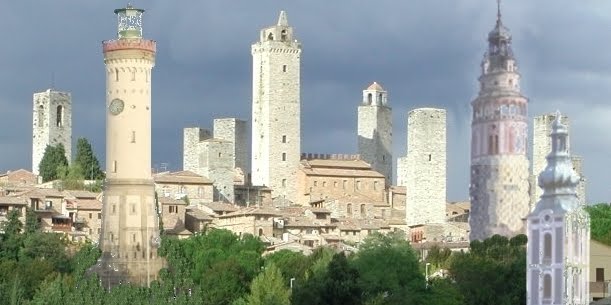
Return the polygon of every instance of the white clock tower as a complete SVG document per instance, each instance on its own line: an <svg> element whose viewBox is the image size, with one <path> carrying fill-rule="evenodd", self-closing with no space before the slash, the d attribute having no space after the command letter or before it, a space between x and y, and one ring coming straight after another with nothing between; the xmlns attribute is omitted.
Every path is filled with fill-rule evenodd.
<svg viewBox="0 0 611 305"><path fill-rule="evenodd" d="M96 267L104 285L112 286L128 282L147 285L157 277L158 272L163 265L163 259L157 256L157 248L159 240L158 214L156 210L154 186L151 173L151 71L155 63L156 41L142 38L142 17L144 10L129 6L115 10L118 20L118 39L103 42L104 61L106 66L106 179L104 185L102 232L100 239L101 257Z"/></svg>

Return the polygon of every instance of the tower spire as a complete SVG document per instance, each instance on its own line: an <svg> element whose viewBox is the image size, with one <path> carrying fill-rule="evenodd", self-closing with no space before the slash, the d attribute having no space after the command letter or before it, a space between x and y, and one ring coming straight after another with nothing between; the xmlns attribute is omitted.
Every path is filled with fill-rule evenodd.
<svg viewBox="0 0 611 305"><path fill-rule="evenodd" d="M500 24L501 22L501 0L497 0L497 24Z"/></svg>
<svg viewBox="0 0 611 305"><path fill-rule="evenodd" d="M281 11L279 17L277 24L279 26L288 26L288 22L287 15L285 11Z"/></svg>

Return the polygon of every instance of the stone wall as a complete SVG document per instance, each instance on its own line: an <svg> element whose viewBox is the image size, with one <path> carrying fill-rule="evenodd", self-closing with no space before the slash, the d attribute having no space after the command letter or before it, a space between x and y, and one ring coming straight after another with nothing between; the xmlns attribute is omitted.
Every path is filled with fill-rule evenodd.
<svg viewBox="0 0 611 305"><path fill-rule="evenodd" d="M228 141L232 143L233 147L234 160L235 168L239 168L246 178L250 172L250 134L247 122L236 118L220 118L218 119L214 119L214 126L213 128L214 138Z"/></svg>
<svg viewBox="0 0 611 305"><path fill-rule="evenodd" d="M183 128L183 170L198 173L200 168L199 159L200 152L199 152L198 148L199 142L212 138L212 134L209 130L196 127Z"/></svg>
<svg viewBox="0 0 611 305"><path fill-rule="evenodd" d="M273 198L280 197L295 202L297 169L300 159L301 148L300 119L300 65L301 45L295 38L293 34L293 28L288 25L286 14L281 13L282 23L262 30L259 41L253 44L251 49L253 58L252 150L252 184L257 185L263 185L271 188Z"/></svg>
<svg viewBox="0 0 611 305"><path fill-rule="evenodd" d="M200 166L198 174L199 174L213 181L214 190L213 201L234 202L234 147L232 142L218 139L209 139L199 143L198 148L200 154L200 158L199 162Z"/></svg>
<svg viewBox="0 0 611 305"><path fill-rule="evenodd" d="M446 113L444 109L423 108L410 111L408 115L408 136L407 159L405 184L407 189L406 196L406 221L408 226L432 223L445 223L446 197Z"/></svg>
<svg viewBox="0 0 611 305"><path fill-rule="evenodd" d="M63 144L68 162L72 162L71 148L72 150L72 126L71 113L72 107L71 94L67 92L61 92L50 89L33 95L33 122L32 120L33 132L32 163L32 172L37 175L39 174L39 164L43 157L47 145L54 146L58 144Z"/></svg>

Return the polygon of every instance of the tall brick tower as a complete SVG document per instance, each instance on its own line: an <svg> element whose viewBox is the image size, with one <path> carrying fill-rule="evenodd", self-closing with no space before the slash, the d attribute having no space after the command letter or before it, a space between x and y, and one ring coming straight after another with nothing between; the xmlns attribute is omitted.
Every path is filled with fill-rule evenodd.
<svg viewBox="0 0 611 305"><path fill-rule="evenodd" d="M163 265L163 259L157 256L159 241L158 215L156 211L154 186L151 173L151 72L155 62L156 42L142 38L142 17L144 10L129 6L114 11L118 18L118 39L103 42L104 61L106 66L106 178L104 186L102 232L100 239L101 257L96 268L104 286L111 287L118 284L128 282L145 285L157 278L158 272Z"/></svg>
<svg viewBox="0 0 611 305"><path fill-rule="evenodd" d="M358 150L362 159L371 164L372 168L382 174L386 177L386 185L392 185L392 111L388 104L387 93L377 82L373 82L367 89L363 90L363 99L361 104L358 108Z"/></svg>
<svg viewBox="0 0 611 305"><path fill-rule="evenodd" d="M300 67L301 45L295 38L293 28L289 26L286 13L282 10L276 25L261 30L259 41L253 44L251 50L253 58L253 94L252 117L252 184L257 185L264 185L272 188L272 197L281 197L296 203L296 175L300 158Z"/></svg>
<svg viewBox="0 0 611 305"><path fill-rule="evenodd" d="M511 236L524 232L524 220L529 211L529 164L526 153L527 141L527 98L521 94L519 85L520 77L511 47L511 36L508 29L501 23L500 4L496 24L488 36L489 47L481 64L480 89L478 97L471 104L473 108L471 152L471 182L470 187L471 209L469 221L471 229L470 236L471 240L481 240L496 234Z"/></svg>
<svg viewBox="0 0 611 305"><path fill-rule="evenodd" d="M71 141L72 143L71 115L72 105L70 93L57 91L52 89L49 89L43 92L34 93L33 98L33 130L32 163L32 172L39 175L39 164L43 157L47 145L54 146L63 144L68 162L71 162Z"/></svg>

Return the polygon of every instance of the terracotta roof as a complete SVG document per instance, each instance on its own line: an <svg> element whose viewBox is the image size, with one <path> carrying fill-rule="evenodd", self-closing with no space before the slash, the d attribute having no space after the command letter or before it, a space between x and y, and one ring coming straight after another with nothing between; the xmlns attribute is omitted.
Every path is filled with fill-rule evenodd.
<svg viewBox="0 0 611 305"><path fill-rule="evenodd" d="M96 199L99 194L100 193L89 192L91 191L75 190L66 191L69 192L67 193L78 199Z"/></svg>
<svg viewBox="0 0 611 305"><path fill-rule="evenodd" d="M282 215L285 216L303 216L305 213L306 207L302 206L288 206L286 207L280 207L279 209Z"/></svg>
<svg viewBox="0 0 611 305"><path fill-rule="evenodd" d="M207 178L197 174L190 171L181 171L177 172L166 172L154 175L154 179L155 183L172 183L181 184L179 183L188 184L212 184L211 180Z"/></svg>
<svg viewBox="0 0 611 305"><path fill-rule="evenodd" d="M169 197L159 197L158 200L162 205L187 205L187 204L184 200L176 199Z"/></svg>
<svg viewBox="0 0 611 305"><path fill-rule="evenodd" d="M406 186L391 186L390 189L393 193L404 194L406 194Z"/></svg>
<svg viewBox="0 0 611 305"><path fill-rule="evenodd" d="M301 171L310 176L321 176L344 177L361 177L384 178L385 176L378 172L371 169L368 164L363 161L357 160L358 161L336 160L302 160L300 168ZM338 163L342 163L342 166L313 166L304 165L304 163L310 163L315 161ZM351 163L356 166L343 166L346 163ZM368 167L357 166L359 164L364 164Z"/></svg>
<svg viewBox="0 0 611 305"><path fill-rule="evenodd" d="M202 204L202 205L211 209L212 211L217 212L233 212L239 210L237 209L239 208L232 204L221 202L209 202L211 203L206 203Z"/></svg>
<svg viewBox="0 0 611 305"><path fill-rule="evenodd" d="M174 228L165 230L164 232L170 235L192 235L192 232L188 231L187 229L183 227L178 227L180 228Z"/></svg>
<svg viewBox="0 0 611 305"><path fill-rule="evenodd" d="M50 188L37 188L30 190L23 193L21 195L32 198L56 197L61 198L66 196L65 192Z"/></svg>
<svg viewBox="0 0 611 305"><path fill-rule="evenodd" d="M367 89L368 90L380 91L384 91L383 87L381 85L374 81Z"/></svg>
<svg viewBox="0 0 611 305"><path fill-rule="evenodd" d="M94 199L75 199L71 200L66 200L67 202L71 202L73 207L74 207L78 210L101 210L102 208L102 202L98 200Z"/></svg>
<svg viewBox="0 0 611 305"><path fill-rule="evenodd" d="M27 205L27 201L26 199L22 197L8 196L0 196L0 204L17 205Z"/></svg>
<svg viewBox="0 0 611 305"><path fill-rule="evenodd" d="M330 224L323 222L319 222L311 218L307 217L293 217L291 218L286 220L284 226L285 227L336 227L336 225L334 224Z"/></svg>
<svg viewBox="0 0 611 305"><path fill-rule="evenodd" d="M219 218L224 218L240 216L258 215L281 216L280 212L278 209L274 209L265 207L249 207L247 208L243 208L231 213L219 216Z"/></svg>
<svg viewBox="0 0 611 305"><path fill-rule="evenodd" d="M201 210L197 209L190 209L186 211L186 215L187 214L199 220L213 220L214 216L207 213Z"/></svg>
<svg viewBox="0 0 611 305"><path fill-rule="evenodd" d="M356 193L352 194L349 194L345 196L326 200L327 202L332 201L336 201L340 203L379 203L380 201L375 200L366 196L362 194Z"/></svg>

